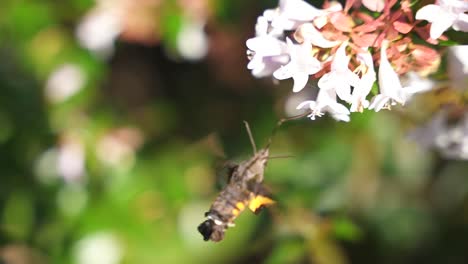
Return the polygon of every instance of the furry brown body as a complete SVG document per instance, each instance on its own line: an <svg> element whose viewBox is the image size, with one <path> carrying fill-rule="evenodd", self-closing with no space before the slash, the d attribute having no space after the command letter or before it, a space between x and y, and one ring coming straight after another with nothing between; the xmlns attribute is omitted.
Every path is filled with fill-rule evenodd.
<svg viewBox="0 0 468 264"><path fill-rule="evenodd" d="M227 228L234 226L234 221L242 211L248 208L255 213L262 207L275 202L259 193L263 190L262 184L264 171L268 160L269 149L265 148L256 153L253 157L245 161L234 167L228 183L222 191L218 195L209 210L205 215L207 218L198 228L199 232L203 235L205 241L210 240L217 242L223 240L225 232Z"/></svg>

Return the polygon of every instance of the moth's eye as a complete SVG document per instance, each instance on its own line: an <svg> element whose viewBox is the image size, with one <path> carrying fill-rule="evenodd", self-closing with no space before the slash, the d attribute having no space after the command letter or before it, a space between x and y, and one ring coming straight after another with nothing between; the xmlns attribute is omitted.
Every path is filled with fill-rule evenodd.
<svg viewBox="0 0 468 264"><path fill-rule="evenodd" d="M210 219L205 221L198 226L198 230L202 235L204 240L207 241L209 240L213 232L213 231L215 224L213 220Z"/></svg>

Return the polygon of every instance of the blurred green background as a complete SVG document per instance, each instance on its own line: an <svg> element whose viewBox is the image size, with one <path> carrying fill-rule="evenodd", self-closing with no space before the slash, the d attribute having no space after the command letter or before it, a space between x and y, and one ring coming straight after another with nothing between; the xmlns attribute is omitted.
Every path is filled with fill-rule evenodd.
<svg viewBox="0 0 468 264"><path fill-rule="evenodd" d="M285 116L298 99L291 94L292 81L273 84L271 79L255 80L247 69L245 40L253 35L256 18L264 9L276 7L277 1L179 0L99 0L1 0L0 12L0 264L45 263L107 264L126 263L312 263L331 264L354 263L468 263L468 163L460 161L446 160L406 139L409 125L393 112L353 114L350 123L339 123L327 117L312 121L304 119L287 123L273 136L272 155L293 155L291 158L270 160L264 180L278 204L256 216L246 211L221 243L204 242L196 229L217 193L221 180L215 169L226 159L237 161L248 158L252 151L242 120L249 121L258 147L265 145L277 120Z"/></svg>

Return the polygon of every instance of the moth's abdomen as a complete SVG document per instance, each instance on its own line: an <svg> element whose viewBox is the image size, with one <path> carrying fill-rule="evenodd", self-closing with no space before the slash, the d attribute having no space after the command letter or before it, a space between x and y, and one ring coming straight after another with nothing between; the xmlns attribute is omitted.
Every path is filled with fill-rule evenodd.
<svg viewBox="0 0 468 264"><path fill-rule="evenodd" d="M235 219L246 207L250 199L250 193L237 185L228 185L217 197L213 203L210 209L209 213L212 212L213 216L216 215L222 221L228 223L232 223Z"/></svg>
<svg viewBox="0 0 468 264"><path fill-rule="evenodd" d="M234 221L237 217L247 206L250 199L251 193L243 189L242 186L234 184L230 184L222 191L219 194L216 198L210 209L205 215L208 219L198 226L198 231L202 234L205 241L210 240L217 242L222 240L226 229L234 225Z"/></svg>

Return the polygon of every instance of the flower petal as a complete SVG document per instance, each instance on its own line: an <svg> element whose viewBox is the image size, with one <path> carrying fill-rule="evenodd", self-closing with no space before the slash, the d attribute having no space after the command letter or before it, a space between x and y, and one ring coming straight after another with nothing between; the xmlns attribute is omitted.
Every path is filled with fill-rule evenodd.
<svg viewBox="0 0 468 264"><path fill-rule="evenodd" d="M267 18L264 17L264 16L260 16L257 18L257 22L255 26L256 36L262 36L267 34L268 30L268 26L269 26Z"/></svg>
<svg viewBox="0 0 468 264"><path fill-rule="evenodd" d="M293 77L295 70L294 68L293 70L293 65L289 64L285 66L283 66L278 69L273 73L273 77L279 80L284 80Z"/></svg>
<svg viewBox="0 0 468 264"><path fill-rule="evenodd" d="M385 4L384 0L363 0L362 3L365 7L372 11L377 12L381 12L384 8Z"/></svg>
<svg viewBox="0 0 468 264"><path fill-rule="evenodd" d="M297 109L301 109L305 107L306 106L310 107L311 104L316 102L311 100L307 100L302 102L295 108Z"/></svg>
<svg viewBox="0 0 468 264"><path fill-rule="evenodd" d="M340 83L340 84L336 86L336 93L339 98L344 101L349 102L351 101L351 86L346 83Z"/></svg>
<svg viewBox="0 0 468 264"><path fill-rule="evenodd" d="M269 36L259 36L261 37L256 37L248 39L246 42L246 46L257 54L260 54L264 56L270 56L279 55L286 52L286 43L283 42L273 37Z"/></svg>
<svg viewBox="0 0 468 264"><path fill-rule="evenodd" d="M331 41L325 38L320 31L316 29L314 25L311 23L306 23L302 25L298 29L297 33L301 39L302 38L305 41L309 42L316 46L318 46L324 48L330 48L336 46L341 43L338 41Z"/></svg>
<svg viewBox="0 0 468 264"><path fill-rule="evenodd" d="M458 31L468 32L468 15L466 14L460 14L458 18L455 22L453 26L453 30L454 29Z"/></svg>
<svg viewBox="0 0 468 264"><path fill-rule="evenodd" d="M374 108L375 112L379 112L387 103L390 99L390 98L381 94L379 94L372 99L368 109L373 110Z"/></svg>
<svg viewBox="0 0 468 264"><path fill-rule="evenodd" d="M349 115L341 114L332 114L332 116L335 120L340 121L349 122L350 120L350 119Z"/></svg>
<svg viewBox="0 0 468 264"><path fill-rule="evenodd" d="M437 14L441 11L442 8L440 6L432 4L428 4L430 5L427 5L418 10L415 17L418 20L426 20L430 22L434 22L433 21L438 18L434 15Z"/></svg>
<svg viewBox="0 0 468 264"><path fill-rule="evenodd" d="M302 0L280 0L279 6L282 13L288 18L293 20L306 21L312 21L316 17L322 14L324 12L320 9L318 9L306 2Z"/></svg>
<svg viewBox="0 0 468 264"><path fill-rule="evenodd" d="M350 60L348 56L346 55L346 51L345 51L348 44L348 42L346 41L341 44L341 45L337 50L334 56L331 68L332 68L332 71L343 71L347 69L348 69L349 60Z"/></svg>
<svg viewBox="0 0 468 264"><path fill-rule="evenodd" d="M436 14L439 18L431 24L430 33L430 35L432 39L436 39L440 37L447 29L453 25L456 19L456 16L450 13L442 12L438 13L440 14Z"/></svg>
<svg viewBox="0 0 468 264"><path fill-rule="evenodd" d="M332 111L330 112L333 114L340 114L349 115L350 113L350 111L343 105L339 103L334 103L329 106Z"/></svg>
<svg viewBox="0 0 468 264"><path fill-rule="evenodd" d="M294 81L293 90L293 92L298 92L302 90L304 88L308 81L309 77L309 75L305 73L299 73L301 72L297 73L292 76Z"/></svg>
<svg viewBox="0 0 468 264"><path fill-rule="evenodd" d="M329 89L333 89L336 87L338 79L336 75L332 72L330 72L325 74L319 79L318 83L318 87L321 89L327 90Z"/></svg>
<svg viewBox="0 0 468 264"><path fill-rule="evenodd" d="M401 83L397 74L392 67L388 59L386 54L386 50L388 45L388 41L384 41L382 44L381 53L381 58L380 65L378 73L379 80L378 81L381 94L382 94L403 104L405 99L401 97L401 92L400 92L402 88Z"/></svg>

